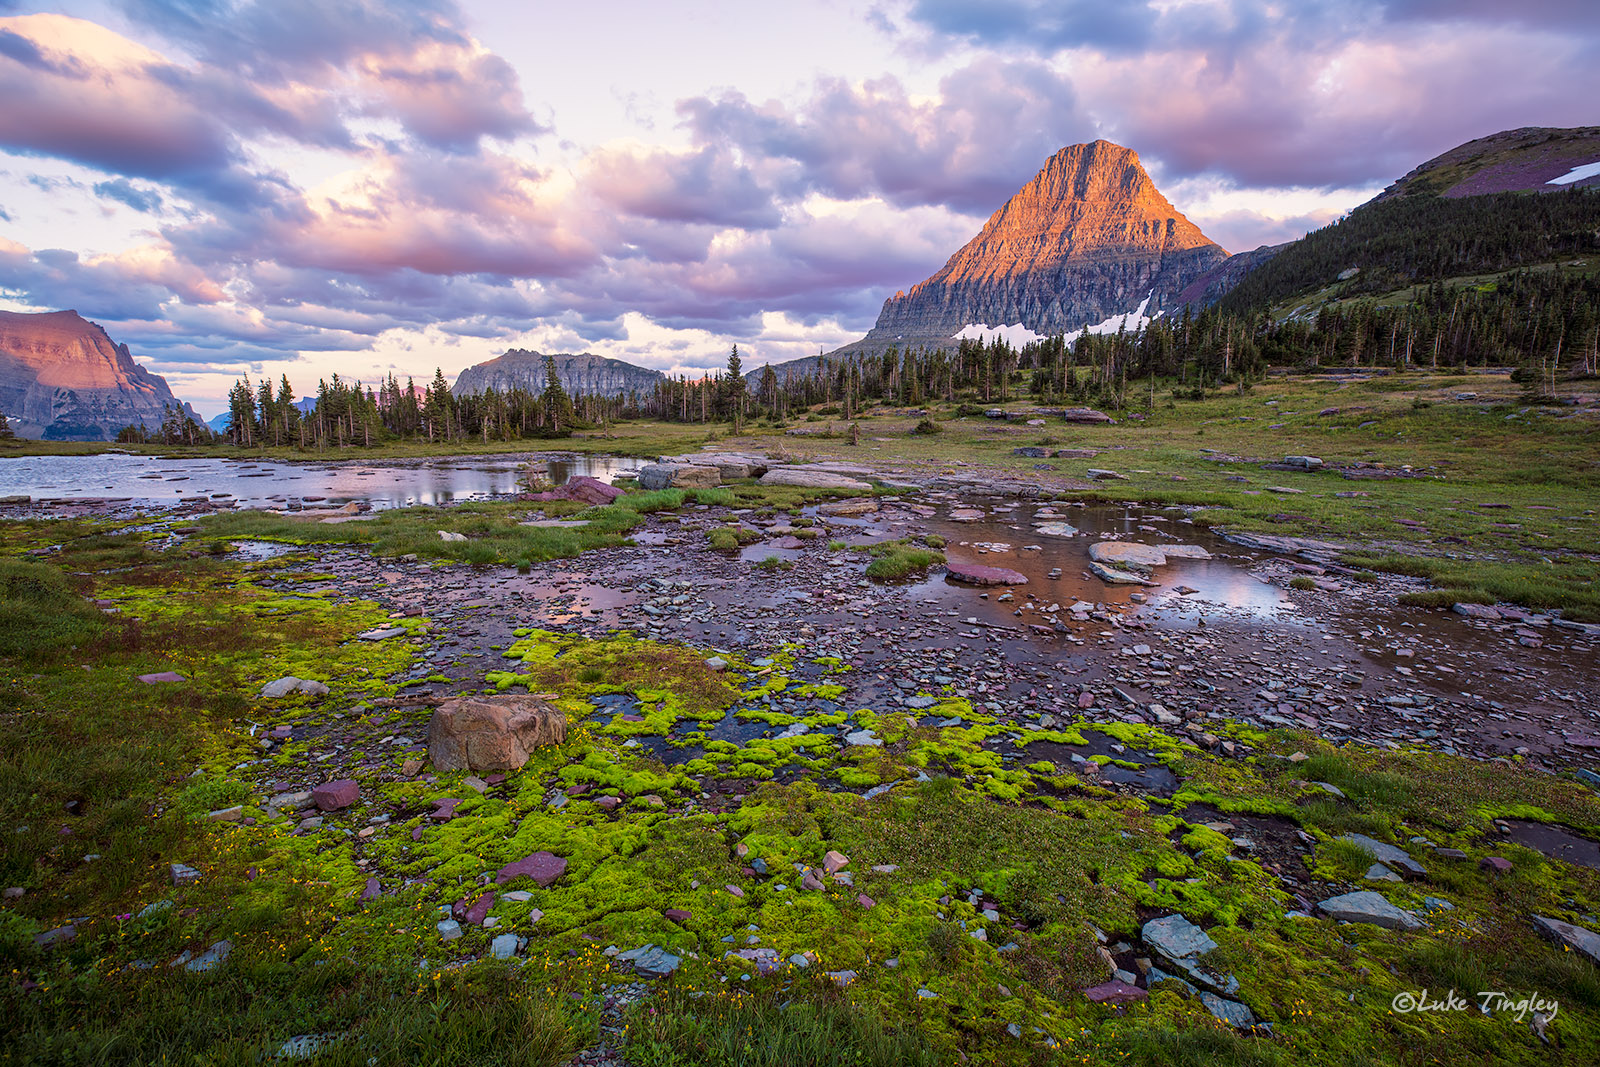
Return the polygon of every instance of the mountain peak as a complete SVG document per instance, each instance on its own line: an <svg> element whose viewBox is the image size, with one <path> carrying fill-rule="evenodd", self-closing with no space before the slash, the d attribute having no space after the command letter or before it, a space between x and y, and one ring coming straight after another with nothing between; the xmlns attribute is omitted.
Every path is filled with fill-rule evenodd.
<svg viewBox="0 0 1600 1067"><path fill-rule="evenodd" d="M0 410L16 420L19 435L71 440L110 440L128 424L158 429L167 405L189 412L172 393L165 380L135 364L126 345L117 345L103 328L71 310L40 313L0 312Z"/></svg>
<svg viewBox="0 0 1600 1067"><path fill-rule="evenodd" d="M1047 160L1041 170L989 218L979 233L930 278L887 300L873 330L852 348L880 350L892 344L935 344L947 341L968 325L998 326L1019 324L1038 334L1064 333L1136 311L1148 297L1150 314L1175 305L1177 295L1192 279L1226 258L1226 253L1177 210L1153 184L1134 150L1103 140L1064 147Z"/></svg>

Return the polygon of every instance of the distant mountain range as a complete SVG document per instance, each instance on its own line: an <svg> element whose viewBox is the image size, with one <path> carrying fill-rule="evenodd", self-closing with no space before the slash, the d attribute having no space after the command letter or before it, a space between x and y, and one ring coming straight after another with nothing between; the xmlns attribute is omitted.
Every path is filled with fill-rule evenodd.
<svg viewBox="0 0 1600 1067"><path fill-rule="evenodd" d="M1063 148L933 275L886 300L873 330L830 356L881 354L890 347L952 347L963 337L1004 335L1014 343L1052 334L1137 328L1150 317L1219 304L1236 311L1271 307L1297 294L1356 297L1456 275L1507 270L1600 249L1600 194L1554 199L1513 195L1600 189L1600 126L1569 129L1521 128L1474 140L1421 164L1343 220L1294 242L1229 255L1172 206L1154 186L1133 151L1103 140ZM127 424L157 429L165 404L200 418L173 395L165 380L135 365L128 350L73 310L40 314L0 313L0 407L19 435L64 440L110 440ZM588 353L552 357L568 393L611 396L650 392L664 377L661 372ZM544 354L516 349L461 371L452 390L461 395L518 388L537 393L544 389ZM775 365L780 377L812 371L821 356ZM207 423L225 431L226 413Z"/></svg>

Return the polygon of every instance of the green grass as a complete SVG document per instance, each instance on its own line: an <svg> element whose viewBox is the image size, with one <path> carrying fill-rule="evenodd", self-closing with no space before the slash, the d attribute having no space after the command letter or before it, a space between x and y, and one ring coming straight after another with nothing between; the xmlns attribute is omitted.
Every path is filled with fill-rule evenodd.
<svg viewBox="0 0 1600 1067"><path fill-rule="evenodd" d="M98 636L105 629L105 616L73 589L60 568L44 563L0 558L0 656L29 658L36 661L51 660L68 653Z"/></svg>
<svg viewBox="0 0 1600 1067"><path fill-rule="evenodd" d="M936 1052L914 1026L892 1026L870 1007L850 1003L843 994L813 984L801 991L785 993L769 986L753 992L737 991L732 995L720 990L696 997L676 988L655 1002L635 1008L630 1015L628 1046L629 1059L641 1067L796 1067L814 1064L848 1064L857 1067L931 1067L951 1061Z"/></svg>

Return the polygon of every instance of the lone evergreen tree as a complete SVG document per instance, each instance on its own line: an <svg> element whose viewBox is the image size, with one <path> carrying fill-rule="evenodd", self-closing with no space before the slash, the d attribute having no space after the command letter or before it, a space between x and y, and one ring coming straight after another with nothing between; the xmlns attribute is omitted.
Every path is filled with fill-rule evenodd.
<svg viewBox="0 0 1600 1067"><path fill-rule="evenodd" d="M741 432L747 394L746 384L743 376L741 360L735 343L732 347L728 361L724 387L729 411L733 425L733 431L736 435Z"/></svg>
<svg viewBox="0 0 1600 1067"><path fill-rule="evenodd" d="M571 424L575 421L573 405L560 380L553 355L546 354L544 358L545 385L540 399L546 421L552 436L562 435L564 425L570 433Z"/></svg>

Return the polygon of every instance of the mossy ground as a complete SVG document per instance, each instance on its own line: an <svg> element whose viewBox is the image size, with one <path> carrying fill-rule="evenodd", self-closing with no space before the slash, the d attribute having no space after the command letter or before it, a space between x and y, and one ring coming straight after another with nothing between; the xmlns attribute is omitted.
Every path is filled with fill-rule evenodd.
<svg viewBox="0 0 1600 1067"><path fill-rule="evenodd" d="M427 712L376 708L414 658L408 639L364 643L352 635L391 620L378 604L276 590L276 578L307 573L299 555L247 566L192 549L168 550L141 530L81 523L4 528L4 712L0 721L0 881L28 889L0 912L10 1030L0 1048L6 1062L254 1062L296 1033L327 1032L341 1039L313 1062L556 1062L596 1033L595 993L622 979L601 950L659 944L684 958L667 996L644 1003L629 1023L633 1055L643 1063L758 1062L737 1047L806 1049L822 1035L863 1062L1094 1063L1593 1063L1600 1054L1600 977L1593 966L1536 938L1532 913L1596 925L1600 872L1551 860L1503 839L1494 819L1530 818L1600 835L1600 797L1573 780L1422 752L1333 749L1310 735L1232 730L1245 755L1226 759L1153 727L1081 722L1042 732L994 722L954 692L930 691L916 716L853 703L847 666L788 646L751 659L617 633L599 638L526 628L484 688L553 693L573 724L568 739L481 792L460 773L405 777L384 733L420 735ZM1090 1005L1080 990L1108 978L1103 946L1125 963L1145 919L1175 911L1204 926L1220 946L1207 961L1230 972L1272 1036L1235 1034L1190 997L1162 988L1126 1009ZM1429 867L1423 881L1383 887L1388 898L1427 917L1423 930L1402 933L1302 916L1288 873L1312 900L1363 887L1348 849L1319 847L1352 829L1410 849ZM500 926L440 942L441 908L478 894L498 867L542 849L568 858L561 881L493 907ZM1393 1011L1397 993L1451 988L1535 994L1561 1003L1546 1044L1511 1013ZM1158 761L1182 778L1171 798L1111 785L1092 766L1027 757L1031 742L1082 745L1093 729L1124 749L1088 762ZM355 774L362 803L309 831L264 806L275 780ZM1244 846L1188 814L1194 807L1276 820L1318 842L1303 860ZM324 702L257 700L260 684L287 673L327 682ZM800 880L830 849L848 854L853 884L805 892ZM217 971L192 975L167 964L226 937L235 948ZM755 945L808 960L765 977L728 951ZM513 967L483 961L490 937L507 929L531 940ZM33 934L73 923L77 939L53 948L34 947ZM304 732L266 752L260 734L281 724ZM209 822L207 813L235 803L255 824ZM171 862L200 868L198 884L171 886ZM1417 839L1466 852L1467 861L1437 859ZM185 683L144 685L138 673L181 672ZM1496 876L1475 862L1493 853L1514 863ZM431 818L443 799L460 801L448 822ZM841 744L840 734L859 730L880 744ZM385 895L361 901L367 878L379 877ZM840 991L821 972L855 972Z"/></svg>

